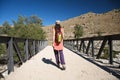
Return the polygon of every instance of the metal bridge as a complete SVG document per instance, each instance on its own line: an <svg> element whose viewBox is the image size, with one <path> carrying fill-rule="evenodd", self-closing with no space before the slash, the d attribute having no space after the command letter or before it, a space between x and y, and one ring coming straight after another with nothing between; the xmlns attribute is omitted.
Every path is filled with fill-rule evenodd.
<svg viewBox="0 0 120 80"><path fill-rule="evenodd" d="M4 78L7 80L46 80L50 79L57 80L81 80L119 80L120 78L120 68L118 68L120 63L113 60L113 41L120 41L120 35L118 34L114 35L111 35L95 37L82 38L78 39L64 40L64 53L66 64L66 70L64 71L58 68L55 62L54 54L52 46L48 46L47 44L47 40L43 40L25 39L21 38L11 37L0 36L0 43L4 43L6 46L6 50L8 58L7 59L7 67L8 73L9 75ZM99 60L103 50L106 45L106 43L108 43L107 45L109 54L107 66L103 65L98 61L96 60ZM18 67L20 68L14 69L15 64L14 61L14 54L16 54L19 60L20 65L22 66ZM108 67L108 65L114 67L114 63L118 64L117 71ZM96 41L100 41L98 51L98 53L96 53L96 46L95 48ZM19 47L19 43L23 43L23 52Z"/></svg>

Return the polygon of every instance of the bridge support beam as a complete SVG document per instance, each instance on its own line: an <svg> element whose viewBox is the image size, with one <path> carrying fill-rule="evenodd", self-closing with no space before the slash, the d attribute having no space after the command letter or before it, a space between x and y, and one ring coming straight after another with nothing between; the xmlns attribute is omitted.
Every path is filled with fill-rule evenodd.
<svg viewBox="0 0 120 80"><path fill-rule="evenodd" d="M7 48L8 60L7 67L8 65L8 74L10 74L10 72L14 71L14 66L13 53L13 38L10 38L10 39L7 44Z"/></svg>
<svg viewBox="0 0 120 80"><path fill-rule="evenodd" d="M88 54L90 46L91 40L89 40L88 45L86 50L86 54Z"/></svg>
<svg viewBox="0 0 120 80"><path fill-rule="evenodd" d="M109 52L109 63L112 64L113 64L113 60L112 47L112 40L110 39L108 40L109 50L108 48Z"/></svg>
<svg viewBox="0 0 120 80"><path fill-rule="evenodd" d="M35 55L36 50L35 49L35 41L31 42L33 43L32 49L33 48L32 56Z"/></svg>
<svg viewBox="0 0 120 80"><path fill-rule="evenodd" d="M26 62L29 58L28 53L29 52L28 47L28 40L26 40L25 43L25 60Z"/></svg>
<svg viewBox="0 0 120 80"><path fill-rule="evenodd" d="M92 39L91 41L92 47L91 45L92 51L92 55L93 59L95 59L94 52L94 41Z"/></svg>
<svg viewBox="0 0 120 80"><path fill-rule="evenodd" d="M97 59L99 59L102 52L107 41L107 39L104 39L100 48L97 56Z"/></svg>
<svg viewBox="0 0 120 80"><path fill-rule="evenodd" d="M21 53L19 48L17 42L13 42L13 46L17 56L18 56L19 62L20 60L22 64L24 61L23 61Z"/></svg>

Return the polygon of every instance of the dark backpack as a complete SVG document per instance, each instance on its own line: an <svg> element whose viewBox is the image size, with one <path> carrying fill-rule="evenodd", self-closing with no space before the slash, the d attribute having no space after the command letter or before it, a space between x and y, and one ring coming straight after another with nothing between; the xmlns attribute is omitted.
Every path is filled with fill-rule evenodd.
<svg viewBox="0 0 120 80"><path fill-rule="evenodd" d="M61 28L56 28L55 31L55 42L58 44L62 41L63 37L63 35L61 31Z"/></svg>

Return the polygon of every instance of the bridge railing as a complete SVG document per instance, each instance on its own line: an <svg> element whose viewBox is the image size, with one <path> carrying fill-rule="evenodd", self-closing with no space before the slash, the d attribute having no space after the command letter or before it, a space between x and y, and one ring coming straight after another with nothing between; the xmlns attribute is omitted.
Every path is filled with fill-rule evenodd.
<svg viewBox="0 0 120 80"><path fill-rule="evenodd" d="M41 50L47 46L47 40L42 40L28 39L22 38L12 37L4 36L0 36L0 44L5 44L6 46L7 60L8 75L11 71L14 71L14 54L16 54L16 55L19 60L19 61L21 64L25 62L40 51ZM23 45L22 47L24 50L25 51L21 51L19 44L20 43L24 44Z"/></svg>
<svg viewBox="0 0 120 80"><path fill-rule="evenodd" d="M77 50L77 51L81 51L87 55L89 55L93 57L93 59L97 58L98 59L101 57L102 53L102 52L106 46L107 43L108 45L107 46L109 55L107 59L108 59L110 64L114 64L112 63L116 61L113 61L113 46L114 48L113 42L116 41L120 41L120 34L116 34L114 35L101 36L95 37L91 37L76 39L72 39L64 40L64 46L70 49ZM96 43L98 45L97 48L95 47ZM97 49L97 51L98 49L97 54L95 50ZM120 62L115 62L119 64L120 64ZM119 44L118 45L120 46L120 42L118 42ZM120 53L120 48L118 48L119 50ZM91 51L91 52L88 51L92 50Z"/></svg>

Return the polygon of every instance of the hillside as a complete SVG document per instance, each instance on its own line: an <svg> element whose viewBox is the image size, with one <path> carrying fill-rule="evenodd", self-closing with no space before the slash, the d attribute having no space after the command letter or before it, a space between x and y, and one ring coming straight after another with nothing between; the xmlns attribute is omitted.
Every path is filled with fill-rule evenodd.
<svg viewBox="0 0 120 80"><path fill-rule="evenodd" d="M116 9L105 13L98 14L91 12L89 12L85 14L72 18L69 19L61 22L61 24L64 28L65 32L65 39L67 39L74 38L74 34L73 33L74 29L73 29L75 24L81 24L79 25L83 26L84 32L83 37L92 36L97 36L99 32L102 35L118 34L120 34L120 9ZM55 25L53 24L54 25L43 27L43 28L47 33L48 38L47 39L51 41L52 39L52 27Z"/></svg>

